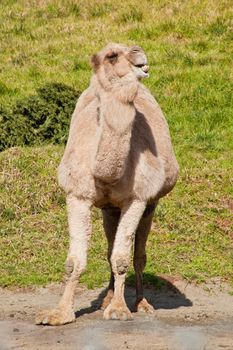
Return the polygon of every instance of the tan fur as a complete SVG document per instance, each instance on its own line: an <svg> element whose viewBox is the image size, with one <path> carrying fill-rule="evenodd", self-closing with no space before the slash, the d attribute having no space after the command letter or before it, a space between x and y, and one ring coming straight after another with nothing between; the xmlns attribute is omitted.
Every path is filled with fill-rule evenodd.
<svg viewBox="0 0 233 350"><path fill-rule="evenodd" d="M71 238L68 262L72 261L71 275L69 279L60 305L71 314L74 289L73 283L85 268L87 244L89 234L85 227L85 219L89 228L89 212L91 205L101 208L110 206L120 208L121 212L118 225L114 230L115 239L111 249L111 262L115 283L115 289L104 312L104 318L127 319L131 317L124 300L123 291L133 237L147 204L156 201L170 191L176 183L178 172L178 165L172 148L168 126L160 108L155 100L146 87L140 83L140 78L146 76L148 70L147 59L143 50L137 46L129 47L119 44L110 44L91 59L94 72L89 88L80 96L72 117L68 141L58 172L59 183L68 196L69 212L68 213ZM53 323L50 319L51 312L37 318L37 323ZM141 296L136 303L142 308L149 309L147 302ZM146 230L142 235L147 236L151 223L153 213ZM67 322L66 318L60 320L57 324ZM143 271L139 268L141 277Z"/></svg>

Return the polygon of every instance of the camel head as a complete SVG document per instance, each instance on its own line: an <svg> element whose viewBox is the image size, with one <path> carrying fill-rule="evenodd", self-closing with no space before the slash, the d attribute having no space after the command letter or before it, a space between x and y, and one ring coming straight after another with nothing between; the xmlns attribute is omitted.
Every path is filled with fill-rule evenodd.
<svg viewBox="0 0 233 350"><path fill-rule="evenodd" d="M104 78L113 83L118 80L122 78L129 78L132 82L132 79L139 80L148 77L149 65L148 67L147 58L142 48L138 46L134 46L128 47L121 44L116 44L112 43L109 44L97 54L92 57L91 61L93 69L97 76L102 81L104 76Z"/></svg>

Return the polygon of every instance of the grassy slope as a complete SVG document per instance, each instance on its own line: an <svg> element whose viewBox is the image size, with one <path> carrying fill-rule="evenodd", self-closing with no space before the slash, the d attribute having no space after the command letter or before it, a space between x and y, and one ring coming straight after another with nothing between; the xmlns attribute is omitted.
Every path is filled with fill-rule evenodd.
<svg viewBox="0 0 233 350"><path fill-rule="evenodd" d="M159 206L148 245L148 262L146 270L148 274L164 273L181 274L187 278L201 280L212 275L233 278L232 265L232 202L232 151L233 147L232 134L233 116L232 107L233 73L232 60L232 1L205 0L201 1L131 1L120 6L112 1L81 2L77 5L70 1L64 6L62 1L1 1L0 44L0 104L11 105L17 98L26 96L48 81L60 81L84 90L87 85L91 74L88 63L89 56L110 41L142 45L147 52L151 68L151 76L145 83L157 98L168 119L176 152L181 168L180 180L174 191ZM55 177L56 168L63 151L61 147L45 147L36 149L12 149L0 154L2 211L1 248L0 284L36 284L61 279L68 241L64 197L57 187ZM108 273L105 255L106 249L99 212L94 212L94 229L88 270L82 279L90 286L98 285L107 279Z"/></svg>

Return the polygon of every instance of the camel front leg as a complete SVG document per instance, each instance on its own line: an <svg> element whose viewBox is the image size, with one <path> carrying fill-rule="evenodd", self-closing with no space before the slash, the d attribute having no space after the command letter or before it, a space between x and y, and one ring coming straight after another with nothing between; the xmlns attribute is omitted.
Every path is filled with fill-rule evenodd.
<svg viewBox="0 0 233 350"><path fill-rule="evenodd" d="M144 298L143 291L143 273L146 263L146 243L151 226L153 218L154 212L155 206L156 208L157 202L152 204L148 205L139 223L136 233L135 239L134 260L134 266L136 277L136 310L146 312L151 314L154 310L153 306L149 304L147 300Z"/></svg>
<svg viewBox="0 0 233 350"><path fill-rule="evenodd" d="M130 252L134 236L136 229L145 209L146 203L138 200L134 200L125 206L122 210L119 225L117 230L112 253L111 260L112 269L114 274L115 281L114 286L114 294L112 299L110 303L104 312L104 319L117 319L124 320L131 319L132 315L127 307L124 296L124 290L126 274L128 269L130 258Z"/></svg>
<svg viewBox="0 0 233 350"><path fill-rule="evenodd" d="M90 211L91 205L90 201L80 200L70 194L67 198L68 219L70 238L70 245L68 255L66 262L67 281L63 295L59 303L55 309L49 310L44 310L39 312L36 317L36 324L60 325L72 322L75 320L75 315L73 307L75 289L80 275L85 270L87 259L88 242L91 235L91 213Z"/></svg>

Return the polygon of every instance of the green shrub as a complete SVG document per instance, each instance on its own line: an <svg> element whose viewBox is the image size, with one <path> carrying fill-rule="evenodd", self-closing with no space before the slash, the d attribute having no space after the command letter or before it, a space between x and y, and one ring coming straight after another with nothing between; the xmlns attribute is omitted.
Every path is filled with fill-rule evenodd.
<svg viewBox="0 0 233 350"><path fill-rule="evenodd" d="M49 83L38 89L36 94L22 100L17 101L10 112L0 108L0 132L1 136L0 143L0 151L13 146L36 145L47 143L59 144L65 143L67 139L70 119L80 92L64 84L56 83Z"/></svg>
<svg viewBox="0 0 233 350"><path fill-rule="evenodd" d="M32 144L35 137L33 134L33 129L28 125L27 120L24 116L20 115L14 115L11 111L5 110L1 108L0 111L0 136L1 134L0 143L0 152L7 148L14 146L21 146L29 144Z"/></svg>

